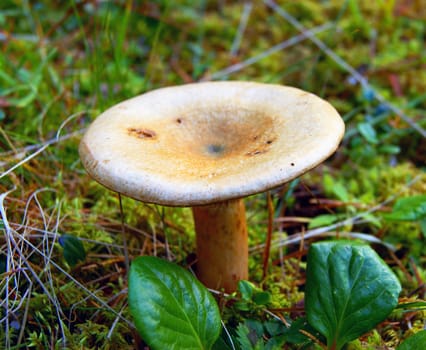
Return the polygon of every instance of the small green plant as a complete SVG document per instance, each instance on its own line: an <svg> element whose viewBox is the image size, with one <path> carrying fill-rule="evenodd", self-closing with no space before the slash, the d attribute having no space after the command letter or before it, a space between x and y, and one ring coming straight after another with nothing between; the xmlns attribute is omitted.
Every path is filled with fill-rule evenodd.
<svg viewBox="0 0 426 350"><path fill-rule="evenodd" d="M134 319L136 328L146 343L153 349L211 349L220 334L221 324L219 309L212 295L200 282L187 271L176 265L156 257L150 256L142 256L134 260L131 266L129 276L129 301L130 311Z"/></svg>
<svg viewBox="0 0 426 350"><path fill-rule="evenodd" d="M271 297L270 293L264 291L257 287L252 283L248 281L242 280L238 282L237 289L241 296L241 299L234 303L234 307L241 311L252 311L258 308L263 308L271 301Z"/></svg>
<svg viewBox="0 0 426 350"><path fill-rule="evenodd" d="M223 335L215 345L213 350L277 350L282 349L284 345L295 345L298 349L306 348L313 345L313 339L320 335L308 324L305 318L298 318L296 321L286 320L290 326L285 325L281 320L274 319L270 320L262 321L251 319L246 319L238 325L231 336L232 340L232 345L230 344L228 335Z"/></svg>

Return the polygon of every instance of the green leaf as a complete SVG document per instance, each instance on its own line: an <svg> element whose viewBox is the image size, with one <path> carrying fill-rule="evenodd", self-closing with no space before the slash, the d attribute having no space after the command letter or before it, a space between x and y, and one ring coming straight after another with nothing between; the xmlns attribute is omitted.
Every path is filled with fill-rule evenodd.
<svg viewBox="0 0 426 350"><path fill-rule="evenodd" d="M71 235L65 234L59 238L59 243L63 248L63 254L66 261L71 267L75 266L79 261L84 261L86 257L85 250L81 240L77 237Z"/></svg>
<svg viewBox="0 0 426 350"><path fill-rule="evenodd" d="M381 153L390 154L391 154L395 155L400 153L401 151L401 150L399 146L391 145L384 145L378 148Z"/></svg>
<svg viewBox="0 0 426 350"><path fill-rule="evenodd" d="M411 336L407 339L401 344L397 347L397 350L405 350L422 349L426 349L426 330L422 330Z"/></svg>
<svg viewBox="0 0 426 350"><path fill-rule="evenodd" d="M426 301L417 301L415 302L410 302L398 304L396 308L399 309L401 309L405 311L422 311L422 310L426 311Z"/></svg>
<svg viewBox="0 0 426 350"><path fill-rule="evenodd" d="M253 293L256 288L256 286L250 282L245 280L240 280L237 285L237 289L241 294L242 299L246 301L251 301L253 294Z"/></svg>
<svg viewBox="0 0 426 350"><path fill-rule="evenodd" d="M232 350L232 347L226 342L224 338L228 338L228 337L224 331L225 335L222 334L216 341L213 346L212 349L213 350Z"/></svg>
<svg viewBox="0 0 426 350"><path fill-rule="evenodd" d="M7 256L3 254L1 254L0 257L0 274L2 274L6 272L7 272Z"/></svg>
<svg viewBox="0 0 426 350"><path fill-rule="evenodd" d="M250 339L250 331L248 327L244 324L243 323L238 326L236 333L237 333L237 339L241 349L248 350L253 350L254 348L254 343L253 345Z"/></svg>
<svg viewBox="0 0 426 350"><path fill-rule="evenodd" d="M421 220L420 219L420 224L421 230L425 239L426 239L426 218Z"/></svg>
<svg viewBox="0 0 426 350"><path fill-rule="evenodd" d="M211 349L216 340L219 336L221 328L221 321L218 307L210 292L197 279L184 269L167 261L151 256L143 256L135 259L131 266L129 274L129 307L138 331L144 340L153 349Z"/></svg>
<svg viewBox="0 0 426 350"><path fill-rule="evenodd" d="M391 213L387 214L384 214L384 218L391 221L409 221L426 220L426 195L417 195L413 196L399 199L395 204Z"/></svg>
<svg viewBox="0 0 426 350"><path fill-rule="evenodd" d="M250 332L251 333L255 336L252 337L252 340L257 339L255 338L260 339L263 337L264 333L264 328L262 322L258 321L260 320L250 319L245 319L244 324L249 328Z"/></svg>
<svg viewBox="0 0 426 350"><path fill-rule="evenodd" d="M263 339L264 331L262 323L256 320L245 319L244 323L240 323L237 328L237 340L239 345L242 350L262 350L265 348Z"/></svg>
<svg viewBox="0 0 426 350"><path fill-rule="evenodd" d="M271 301L271 295L269 292L261 291L259 292L255 292L252 299L255 304L260 306L261 305L266 305L270 303Z"/></svg>
<svg viewBox="0 0 426 350"><path fill-rule="evenodd" d="M290 328L287 329L285 333L286 337L286 342L293 344L308 344L312 342L311 339L301 332L301 330L307 331L312 334L314 333L313 330L309 324L307 323L305 318L303 317L297 319L292 322Z"/></svg>
<svg viewBox="0 0 426 350"><path fill-rule="evenodd" d="M248 281L244 280L240 280L238 283L237 289L241 296L242 300L236 302L240 310L244 310L241 307L249 306L249 302L253 302L257 305L265 305L269 303L271 299L270 293L264 291L256 286L252 283Z"/></svg>
<svg viewBox="0 0 426 350"><path fill-rule="evenodd" d="M401 287L399 282L391 270L369 246L349 241L338 241L336 242L323 242L312 245L308 253L307 268L307 276L305 302L308 322L327 338L327 347L339 350L348 342L357 338L385 319L397 304Z"/></svg>
<svg viewBox="0 0 426 350"><path fill-rule="evenodd" d="M359 123L357 127L361 135L369 142L373 144L378 144L379 141L378 140L376 131L370 123Z"/></svg>
<svg viewBox="0 0 426 350"><path fill-rule="evenodd" d="M375 226L379 228L383 227L379 219L371 213L366 212L364 213L359 214L361 218L362 218Z"/></svg>
<svg viewBox="0 0 426 350"><path fill-rule="evenodd" d="M335 182L332 188L332 191L335 196L339 199L344 202L348 202L350 201L350 197L349 193L346 188L343 184L339 182Z"/></svg>
<svg viewBox="0 0 426 350"><path fill-rule="evenodd" d="M339 215L331 214L321 214L323 215L319 215L314 218L310 220L308 227L310 229L331 225L339 219Z"/></svg>
<svg viewBox="0 0 426 350"><path fill-rule="evenodd" d="M238 310L243 311L248 311L252 309L252 303L249 301L241 300L239 300L235 302L233 306Z"/></svg>

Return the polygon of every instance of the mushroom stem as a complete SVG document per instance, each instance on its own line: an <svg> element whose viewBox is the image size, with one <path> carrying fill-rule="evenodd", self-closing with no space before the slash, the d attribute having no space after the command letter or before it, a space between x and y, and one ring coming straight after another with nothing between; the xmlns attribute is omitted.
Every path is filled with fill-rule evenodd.
<svg viewBox="0 0 426 350"><path fill-rule="evenodd" d="M248 279L248 243L245 213L245 207L242 199L236 199L205 206L196 207L192 207L195 225L198 263L197 261L197 277L208 287L214 289L219 289L223 288L226 292L232 292L236 290L238 281L244 279Z"/></svg>

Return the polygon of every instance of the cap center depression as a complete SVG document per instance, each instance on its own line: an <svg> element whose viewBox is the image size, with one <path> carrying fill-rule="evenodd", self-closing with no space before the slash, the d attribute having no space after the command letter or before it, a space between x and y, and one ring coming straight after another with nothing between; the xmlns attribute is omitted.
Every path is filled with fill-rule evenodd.
<svg viewBox="0 0 426 350"><path fill-rule="evenodd" d="M181 116L168 119L159 125L132 127L127 128L128 135L145 141L144 146L153 147L152 151L162 152L167 151L170 156L180 158L188 155L217 161L229 157L251 157L268 152L277 137L273 125L273 117L264 113L254 110L234 110L219 109L208 112L197 110L190 111Z"/></svg>

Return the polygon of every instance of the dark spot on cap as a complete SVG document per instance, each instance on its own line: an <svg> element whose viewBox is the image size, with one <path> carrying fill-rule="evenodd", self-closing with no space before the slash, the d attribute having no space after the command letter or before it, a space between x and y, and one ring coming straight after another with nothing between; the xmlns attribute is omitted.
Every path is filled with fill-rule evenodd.
<svg viewBox="0 0 426 350"><path fill-rule="evenodd" d="M292 166L294 166L296 164L292 162L291 165Z"/></svg>
<svg viewBox="0 0 426 350"><path fill-rule="evenodd" d="M210 144L206 146L207 153L209 153L211 155L218 156L218 155L222 154L225 149L226 148L222 145L218 144Z"/></svg>

